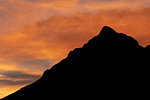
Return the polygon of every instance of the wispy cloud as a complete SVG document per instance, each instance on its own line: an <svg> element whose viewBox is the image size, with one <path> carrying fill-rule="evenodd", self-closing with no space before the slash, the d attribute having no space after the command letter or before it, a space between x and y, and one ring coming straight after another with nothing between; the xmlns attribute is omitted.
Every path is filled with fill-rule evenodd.
<svg viewBox="0 0 150 100"><path fill-rule="evenodd" d="M40 75L39 74L31 73L32 72L29 73L21 71L14 71L16 70L12 71L2 70L0 72L0 87L3 86L19 85L26 85L33 82L34 81L40 78Z"/></svg>
<svg viewBox="0 0 150 100"><path fill-rule="evenodd" d="M29 74L24 72L18 71L8 71L1 73L1 76L5 78L19 79L36 79L40 78L40 75L33 74Z"/></svg>
<svg viewBox="0 0 150 100"><path fill-rule="evenodd" d="M30 83L34 81L32 80L25 80L19 81L7 80L1 80L0 78L0 84L3 85L25 85Z"/></svg>
<svg viewBox="0 0 150 100"><path fill-rule="evenodd" d="M1 70L0 71L0 94L1 92L0 96L1 98L17 90L17 89L29 84L30 84L35 81L39 79L41 75L34 73L30 72L26 73L28 72L18 71L13 70L15 71Z"/></svg>

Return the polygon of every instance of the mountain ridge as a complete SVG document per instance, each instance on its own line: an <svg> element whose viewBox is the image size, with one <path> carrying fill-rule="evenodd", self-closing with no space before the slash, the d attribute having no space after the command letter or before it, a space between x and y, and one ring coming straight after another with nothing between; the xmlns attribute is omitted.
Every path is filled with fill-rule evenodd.
<svg viewBox="0 0 150 100"><path fill-rule="evenodd" d="M127 89L131 90L134 89L137 94L137 91L141 93L140 90L143 90L142 87L146 87L149 82L147 80L149 77L149 67L147 67L149 54L150 47L148 46L145 48L139 45L137 41L131 37L126 35L122 33L118 33L114 30L108 26L104 26L101 31L100 34L94 37L85 44L84 44L82 48L77 48L70 52L67 57L51 68L45 71L40 79L34 83L25 87L1 100L29 100L36 99L40 100L45 99L50 99L55 100L67 98L72 97L72 99L81 97L86 98L102 96L101 94L97 94L97 92L90 92L98 89L100 92L104 91L103 95L113 95L116 93L120 94L119 92L109 93L110 91L115 90L121 91L124 93ZM88 94L87 97L82 93ZM142 86L141 88L140 83ZM139 88L136 87L139 86Z"/></svg>

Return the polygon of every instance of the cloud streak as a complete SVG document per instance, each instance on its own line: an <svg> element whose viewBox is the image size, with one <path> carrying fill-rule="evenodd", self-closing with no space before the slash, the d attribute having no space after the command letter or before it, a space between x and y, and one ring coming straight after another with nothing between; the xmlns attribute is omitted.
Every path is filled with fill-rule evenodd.
<svg viewBox="0 0 150 100"><path fill-rule="evenodd" d="M36 79L40 78L40 75L32 74L28 74L24 72L16 71L7 71L3 73L0 74L4 77L7 78L11 78L14 79L12 78L19 79Z"/></svg>
<svg viewBox="0 0 150 100"><path fill-rule="evenodd" d="M30 84L40 78L40 75L35 73L31 73L31 72L29 73L21 71L12 71L4 70L0 70L0 96L1 98L11 93L24 86Z"/></svg>
<svg viewBox="0 0 150 100"><path fill-rule="evenodd" d="M3 85L25 85L30 83L30 84L34 81L32 80L27 80L19 81L7 80L0 80L0 84Z"/></svg>

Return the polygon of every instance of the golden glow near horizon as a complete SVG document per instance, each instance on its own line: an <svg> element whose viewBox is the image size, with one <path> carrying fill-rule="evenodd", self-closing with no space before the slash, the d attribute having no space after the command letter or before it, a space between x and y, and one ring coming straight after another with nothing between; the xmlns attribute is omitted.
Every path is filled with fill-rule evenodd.
<svg viewBox="0 0 150 100"><path fill-rule="evenodd" d="M100 29L104 26L109 26L115 29L116 31L125 33L128 35L132 36L139 41L139 43L143 46L150 44L150 16L150 0L0 0L0 47L1 45L0 54L0 98L1 98L15 91L24 86L33 82L38 79L42 75L43 71L51 67L51 66L67 56L68 52L74 48L81 47L85 43L91 38L99 33Z"/></svg>

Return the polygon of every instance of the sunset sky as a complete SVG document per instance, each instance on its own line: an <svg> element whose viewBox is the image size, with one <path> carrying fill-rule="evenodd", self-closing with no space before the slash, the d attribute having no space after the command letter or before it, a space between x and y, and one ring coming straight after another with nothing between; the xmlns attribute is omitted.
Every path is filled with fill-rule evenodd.
<svg viewBox="0 0 150 100"><path fill-rule="evenodd" d="M99 33L99 32L103 26L109 26L113 28L118 32L126 33L126 34L131 36L138 40L139 43L143 46L150 44L150 0L0 0L0 49L0 98L1 98L19 89L24 86L33 82L40 78L43 72L62 59L66 57L69 51L77 47L81 47L85 43L91 38Z"/></svg>

